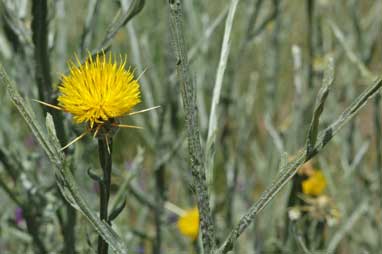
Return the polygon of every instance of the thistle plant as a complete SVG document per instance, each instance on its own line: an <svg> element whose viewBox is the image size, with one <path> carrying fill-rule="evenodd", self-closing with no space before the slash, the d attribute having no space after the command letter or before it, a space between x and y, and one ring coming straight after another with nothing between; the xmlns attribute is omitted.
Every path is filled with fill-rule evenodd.
<svg viewBox="0 0 382 254"><path fill-rule="evenodd" d="M47 253L152 254L185 253L202 254L255 253L378 253L382 248L381 198L382 194L381 52L380 35L382 1L325 1L231 0L223 1L179 0L157 1L131 0L104 1L96 0L0 0L0 202L4 205L0 212L0 253Z"/></svg>
<svg viewBox="0 0 382 254"><path fill-rule="evenodd" d="M94 60L90 53L88 57L83 64L77 59L78 66L71 62L69 64L69 75L62 77L62 83L59 88L60 94L57 99L59 103L57 106L37 100L36 101L46 106L72 114L75 122L79 124L85 122L87 127L84 132L66 145L60 149L63 150L81 139L87 134L91 134L98 139L99 160L102 170L102 176L99 177L91 173L89 174L98 183L100 191L100 198L99 209L100 219L111 225L111 220L116 218L123 208L123 206L114 213L110 218L108 212L109 206L112 166L112 144L113 136L117 128L141 128L141 127L119 123L118 118L128 115L132 115L148 111L159 107L154 107L139 111L131 112L132 108L140 102L140 91L138 80L134 78L133 73L129 70L125 70L126 60L117 64L110 53L108 57L104 53L97 55ZM108 254L108 245L100 235L98 242L98 253L103 254Z"/></svg>

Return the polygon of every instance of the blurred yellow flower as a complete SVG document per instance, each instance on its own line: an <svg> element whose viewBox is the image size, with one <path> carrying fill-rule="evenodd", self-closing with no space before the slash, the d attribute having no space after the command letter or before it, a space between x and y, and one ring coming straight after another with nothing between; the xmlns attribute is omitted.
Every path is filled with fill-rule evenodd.
<svg viewBox="0 0 382 254"><path fill-rule="evenodd" d="M122 116L129 112L134 106L140 102L140 86L130 70L125 70L125 61L118 63L113 58L111 53L107 58L104 53L93 58L91 54L82 66L80 62L77 58L78 66L71 62L69 64L70 74L62 77L62 84L58 87L61 94L58 98L59 105L63 110L72 114L76 123L88 122L91 129L97 123L102 123L111 119Z"/></svg>
<svg viewBox="0 0 382 254"><path fill-rule="evenodd" d="M198 236L199 228L199 212L197 208L195 206L195 208L187 210L179 217L177 224L177 226L181 234L190 238L193 240L196 240Z"/></svg>
<svg viewBox="0 0 382 254"><path fill-rule="evenodd" d="M302 182L302 190L304 194L317 196L322 194L324 191L327 185L325 177L321 170L317 170L307 179Z"/></svg>

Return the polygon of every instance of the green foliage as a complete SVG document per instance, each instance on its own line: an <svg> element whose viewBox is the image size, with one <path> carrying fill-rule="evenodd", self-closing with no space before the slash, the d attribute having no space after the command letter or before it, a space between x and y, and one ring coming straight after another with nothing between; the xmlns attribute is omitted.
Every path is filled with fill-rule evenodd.
<svg viewBox="0 0 382 254"><path fill-rule="evenodd" d="M382 153L380 76L381 64L380 34L382 1L339 1L313 0L299 1L229 0L221 1L181 0L155 1L133 0L104 1L94 0L0 0L1 29L0 36L0 201L3 205L0 214L0 253L97 253L97 237L109 245L111 253L254 253L379 253L382 246ZM143 126L143 130L119 129L113 138L110 201L100 207L99 195L104 189L104 165L100 165L96 139L89 135L62 152L61 147L81 134L86 126L76 126L69 115L31 101L36 99L55 104L62 73L67 73L66 61L73 60L75 53L84 62L88 52L96 54L103 50L127 56L128 65L134 70L142 89L142 102L135 111L160 105L159 109L119 119L125 124ZM199 206L201 222L199 241L193 242L178 231L176 221L182 210ZM303 194L301 185L311 171L319 169L324 173L327 183L325 193L317 197ZM104 143L102 162L109 155ZM100 219L99 211L107 216Z"/></svg>

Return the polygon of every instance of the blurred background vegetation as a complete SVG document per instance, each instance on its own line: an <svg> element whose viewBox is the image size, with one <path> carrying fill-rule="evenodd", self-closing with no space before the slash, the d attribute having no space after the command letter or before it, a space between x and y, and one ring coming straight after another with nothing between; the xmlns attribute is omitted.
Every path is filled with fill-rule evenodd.
<svg viewBox="0 0 382 254"><path fill-rule="evenodd" d="M371 77L379 74L381 67L381 43L382 1L378 0L284 0L240 0L234 15L228 59L218 111L211 206L217 233L217 241L221 243L241 216L278 174L278 167L304 146L315 101L329 57L335 61L335 80L321 117L320 128L329 125L371 82ZM89 53L105 48L115 54L127 55L128 62L137 74L141 73L142 101L137 110L161 104L160 110L122 119L126 123L144 126L144 130L119 130L114 140L111 207L116 207L126 198L126 206L112 226L129 248L129 253L200 253L200 242L182 234L177 225L176 207L186 210L197 206L189 167L183 108L175 68L176 61L170 32L168 3L164 0L147 1L140 12L122 26L115 25L133 1L65 0L47 1L47 47L52 91L46 101L54 100L61 75L68 71L67 62L76 54L82 59ZM252 226L242 235L233 253L380 253L382 246L382 229L381 108L378 95L360 114L337 135L326 149L303 167L291 182L256 219ZM85 219L68 205L59 192L51 164L1 86L0 134L0 253L95 253L97 233ZM206 148L211 101L221 53L226 19L231 0L209 1L183 1L185 41L187 45L191 71L196 86L202 146ZM40 98L38 86L39 69L36 65L36 45L33 36L33 16L32 0L2 0L0 6L0 62L43 123L46 109L30 100ZM93 210L98 211L98 187L88 174L89 170L100 171L95 140L89 136L68 149L67 154L73 162L75 178ZM63 114L63 134L68 141L82 133L83 126L75 126L69 115ZM314 176L317 171L324 175L311 184L309 192L302 184ZM109 32L117 26L118 32L108 39Z"/></svg>

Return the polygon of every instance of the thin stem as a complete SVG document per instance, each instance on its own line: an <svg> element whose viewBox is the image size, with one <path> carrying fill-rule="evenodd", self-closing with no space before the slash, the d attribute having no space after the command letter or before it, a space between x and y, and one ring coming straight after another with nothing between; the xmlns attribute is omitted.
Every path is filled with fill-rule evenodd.
<svg viewBox="0 0 382 254"><path fill-rule="evenodd" d="M63 116L59 110L63 110L61 108L53 105L54 104L51 72L49 54L48 37L49 33L48 14L48 0L33 0L32 3L32 39L34 46L34 70L39 96L39 101L38 102L51 108L43 108L44 113L49 112L53 117L57 135L60 143L62 146L67 143L67 139L63 123ZM69 203L65 202L65 208L67 215L67 220L63 227L65 246L65 253L75 253L75 235L76 215L76 211Z"/></svg>
<svg viewBox="0 0 382 254"><path fill-rule="evenodd" d="M376 156L377 154L376 163L376 169L378 173L379 183L379 189L380 201L379 206L380 204L379 210L381 209L382 205L382 139L381 141L382 136L382 132L381 111L381 95L382 94L378 93L375 98L374 101L374 119L376 143ZM380 239L379 240L379 247L382 247L382 225L380 225L379 232Z"/></svg>
<svg viewBox="0 0 382 254"><path fill-rule="evenodd" d="M307 46L308 54L307 85L310 90L313 86L314 78L313 80L314 74L313 65L314 51L313 38L314 34L313 33L314 25L313 21L314 21L314 0L307 0L306 2L307 28ZM297 194L302 192L301 184L304 177L301 175L296 175L292 180L292 186L289 195L287 203L287 207L291 207L297 205L301 205L303 202L298 196ZM285 225L286 223L284 234L284 240L289 241L293 234L290 234L290 231L294 222L290 220L286 213L285 218L286 220ZM308 240L305 232L307 227L303 228L304 234L304 241ZM306 109L310 109L312 105L308 104ZM300 129L298 126L298 132ZM273 98L272 94L270 97ZM304 117L302 120L305 121Z"/></svg>
<svg viewBox="0 0 382 254"><path fill-rule="evenodd" d="M215 228L213 223L210 205L210 199L207 187L204 160L200 139L200 130L198 116L198 107L196 103L196 93L194 83L190 71L184 38L183 29L183 17L182 4L180 0L169 0L170 14L170 22L173 41L174 52L177 59L176 67L177 69L179 83L182 85L182 96L184 108L186 115L186 119L188 143L188 147L191 165L191 172L193 176L197 198L198 207L200 214L200 226L202 234L202 240L204 253L209 254L214 252L216 244L215 243Z"/></svg>
<svg viewBox="0 0 382 254"><path fill-rule="evenodd" d="M153 248L153 253L158 254L163 253L161 252L162 238L162 217L164 205L165 195L166 190L165 183L165 168L163 164L155 173L155 179L157 192L156 195L156 202L154 211L155 229L156 233Z"/></svg>
<svg viewBox="0 0 382 254"><path fill-rule="evenodd" d="M64 205L64 209L59 209L56 211L56 215L59 221L60 226L61 228L61 232L63 236L64 243L63 248L63 253L68 254L74 254L76 253L75 242L76 244L75 226L76 222L77 214L76 210L67 202L65 202ZM58 186L57 188L58 196L63 200L65 200L65 198L59 190ZM65 220L62 213L66 213L66 218Z"/></svg>
<svg viewBox="0 0 382 254"><path fill-rule="evenodd" d="M96 20L97 19L99 10L100 2L99 0L90 0L92 1L88 1L87 14L84 27L82 32L80 45L81 55L86 55L86 49L89 48L90 43L95 34Z"/></svg>
<svg viewBox="0 0 382 254"><path fill-rule="evenodd" d="M19 176L19 171L16 167L15 168L11 162L10 158L7 155L5 151L1 146L0 148L0 163L3 164L3 168L12 179L12 180L16 182Z"/></svg>
<svg viewBox="0 0 382 254"><path fill-rule="evenodd" d="M48 28L47 17L48 13L47 0L32 0L32 12L33 16L32 23L32 29L33 35L32 37L34 45L35 69L36 79L38 87L39 94L39 98L41 101L45 101L49 100L52 93L49 58L48 51Z"/></svg>
<svg viewBox="0 0 382 254"><path fill-rule="evenodd" d="M64 230L64 238L65 244L64 249L65 253L70 254L74 254L76 253L75 244L75 238L76 240L75 233L75 226L77 219L77 213L75 209L67 202L65 202L65 208L67 216L67 219Z"/></svg>
<svg viewBox="0 0 382 254"><path fill-rule="evenodd" d="M32 211L34 208L30 207L23 207L24 217L26 224L28 233L31 235L33 241L35 253L39 253L43 254L48 253L44 244L40 236L39 230L40 226L37 222L36 220L37 218L36 214Z"/></svg>
<svg viewBox="0 0 382 254"><path fill-rule="evenodd" d="M308 28L307 32L308 50L309 61L308 68L308 87L311 88L313 87L313 81L314 83L313 77L314 73L313 68L314 48L313 42L314 30L313 32L314 26L314 22L313 24L314 18L314 1L312 0L307 0L307 14Z"/></svg>
<svg viewBox="0 0 382 254"><path fill-rule="evenodd" d="M273 2L275 25L271 35L269 56L268 61L268 66L266 74L266 78L268 81L266 88L266 103L267 113L269 113L272 119L277 102L277 94L279 81L280 67L280 32L282 23L280 7L281 3L277 0L273 0Z"/></svg>
<svg viewBox="0 0 382 254"><path fill-rule="evenodd" d="M156 198L156 207L154 210L154 215L156 235L154 242L153 249L153 254L161 254L162 245L163 237L162 238L163 224L162 219L164 207L164 203L166 200L166 191L167 193L166 184L166 169L165 164L162 164L155 168L155 176ZM160 112L159 117L158 129L156 139L157 162L163 156L162 152L163 148L163 132L165 116L167 105L163 107L163 111Z"/></svg>
<svg viewBox="0 0 382 254"><path fill-rule="evenodd" d="M232 27L237 7L239 0L232 0L230 6L226 21L224 34L221 49L221 53L219 62L216 74L215 83L213 91L213 95L211 103L208 132L206 144L206 169L207 183L209 190L211 194L211 206L214 207L215 199L215 194L213 190L214 182L214 161L216 149L215 150L217 139L218 139L217 134L218 124L220 120L219 112L218 111L221 98L224 76L226 69L229 55L230 51L231 39L231 35Z"/></svg>
<svg viewBox="0 0 382 254"><path fill-rule="evenodd" d="M47 0L33 0L32 3L32 39L34 46L34 70L36 82L37 83L40 103L52 107L55 103L52 95L53 91L52 86L52 81L49 56L48 37L49 33L48 24L48 5ZM66 136L63 124L63 117L59 111L48 108L47 109L43 108L44 113L49 112L53 117L56 129L57 135L62 146L66 141Z"/></svg>
<svg viewBox="0 0 382 254"><path fill-rule="evenodd" d="M110 225L110 222L108 218L108 207L110 196L111 175L112 165L112 138L105 137L98 140L99 152L99 158L103 173L102 181L99 182L100 192L100 219ZM98 254L108 254L108 245L104 239L99 235L98 244Z"/></svg>

